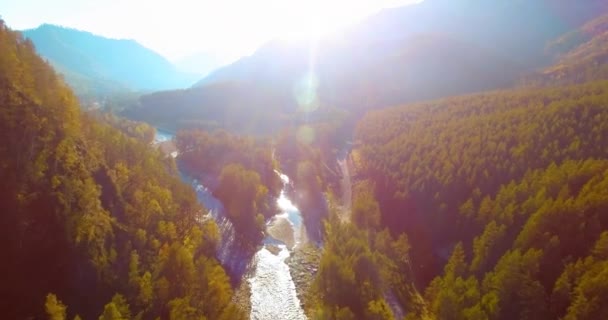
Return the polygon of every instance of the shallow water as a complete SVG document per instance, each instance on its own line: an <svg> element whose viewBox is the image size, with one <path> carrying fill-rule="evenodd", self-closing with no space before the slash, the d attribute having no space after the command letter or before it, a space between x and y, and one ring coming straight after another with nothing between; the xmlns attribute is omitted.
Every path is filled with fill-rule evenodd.
<svg viewBox="0 0 608 320"><path fill-rule="evenodd" d="M173 139L174 135L171 133L160 129L156 129L156 133L154 141L155 145L156 144L168 141L172 139Z"/></svg>
<svg viewBox="0 0 608 320"><path fill-rule="evenodd" d="M288 267L285 260L290 254L285 245L278 245L281 250L276 256L264 248L257 252L254 258L256 265L254 274L249 280L251 287L251 301L252 309L250 318L253 320L307 319L301 306L297 296L295 286Z"/></svg>
<svg viewBox="0 0 608 320"><path fill-rule="evenodd" d="M236 233L233 225L229 219L224 215L224 207L220 200L214 197L211 191L201 183L195 179L188 180L187 176L182 178L189 182L195 190L199 201L209 210L209 216L215 220L220 232L220 242L217 253L217 258L232 277L240 277L245 273L251 256L246 254L240 247L236 237Z"/></svg>
<svg viewBox="0 0 608 320"><path fill-rule="evenodd" d="M290 250L282 243L277 246L281 249L276 256L264 247L258 251L254 257L255 267L253 275L248 280L251 286L251 305L252 309L250 319L257 320L307 319L301 306L289 268L285 261L290 255ZM301 234L302 218L299 210L286 195L286 190L289 186L289 178L285 175L278 172L283 182L283 189L277 201L277 205L281 212L272 219L280 219L288 221L294 235L295 247L301 240ZM266 244L276 243L276 239L265 239Z"/></svg>

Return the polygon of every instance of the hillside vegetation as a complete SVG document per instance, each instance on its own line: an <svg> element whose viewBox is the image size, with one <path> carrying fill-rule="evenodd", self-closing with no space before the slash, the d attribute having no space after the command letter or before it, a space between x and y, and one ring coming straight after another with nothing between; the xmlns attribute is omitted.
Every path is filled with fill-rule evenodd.
<svg viewBox="0 0 608 320"><path fill-rule="evenodd" d="M557 62L553 65L537 73L530 76L525 79L525 84L530 85L563 85L581 83L593 80L608 79L608 14L599 17L587 23L580 28L570 32L549 43L547 50L550 54L554 55Z"/></svg>
<svg viewBox="0 0 608 320"><path fill-rule="evenodd" d="M175 139L180 154L179 158L182 169L190 175L201 179L205 185L214 189L213 194L223 203L227 216L235 227L241 246L251 253L262 239L265 228L265 221L277 212L275 201L278 197L282 186L280 178L276 172L277 164L273 158L270 143L266 140L256 140L251 137L239 136L223 131L211 133L193 130L180 132Z"/></svg>
<svg viewBox="0 0 608 320"><path fill-rule="evenodd" d="M412 257L416 282L427 287L425 299L431 312L439 319L539 319L543 318L594 319L605 317L607 309L598 302L606 296L608 282L600 280L605 258L601 252L608 228L608 204L606 159L608 155L608 82L600 81L577 86L505 91L453 98L394 108L370 113L359 123L356 136L361 145L354 153L359 177L370 179L375 185L383 223L394 232L407 232L412 244ZM441 267L451 254L442 274Z"/></svg>
<svg viewBox="0 0 608 320"><path fill-rule="evenodd" d="M198 204L193 190L179 181L174 164L141 140L128 137L117 130L80 112L75 96L56 75L51 67L36 55L33 44L0 22L0 130L4 139L0 147L0 195L0 238L5 247L0 255L1 309L4 317L12 319L45 318L45 313L52 319L74 318L77 314L89 320L101 316L105 319L146 319L158 317L176 319L194 318L225 319L239 319L245 317L231 302L232 291L227 274L215 259L215 248L219 238L217 226L211 221L201 219L205 212Z"/></svg>

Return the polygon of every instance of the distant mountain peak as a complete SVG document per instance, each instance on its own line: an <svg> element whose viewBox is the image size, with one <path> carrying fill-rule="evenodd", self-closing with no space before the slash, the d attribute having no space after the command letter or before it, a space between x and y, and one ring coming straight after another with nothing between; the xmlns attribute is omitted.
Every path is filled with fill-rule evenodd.
<svg viewBox="0 0 608 320"><path fill-rule="evenodd" d="M80 96L102 96L118 90L146 91L181 88L190 86L198 76L181 72L164 57L132 39L115 39L73 28L45 23L36 28L23 31L24 36L32 40L39 54L51 62L53 66L65 76L67 81Z"/></svg>

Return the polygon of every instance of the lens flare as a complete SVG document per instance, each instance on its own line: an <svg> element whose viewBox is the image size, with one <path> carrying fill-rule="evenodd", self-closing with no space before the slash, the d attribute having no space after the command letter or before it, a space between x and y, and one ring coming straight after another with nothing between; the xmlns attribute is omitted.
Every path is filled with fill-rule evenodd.
<svg viewBox="0 0 608 320"><path fill-rule="evenodd" d="M311 112L315 110L319 107L319 101L318 92L319 82L317 77L312 69L299 81L295 84L294 93L300 111L307 112Z"/></svg>

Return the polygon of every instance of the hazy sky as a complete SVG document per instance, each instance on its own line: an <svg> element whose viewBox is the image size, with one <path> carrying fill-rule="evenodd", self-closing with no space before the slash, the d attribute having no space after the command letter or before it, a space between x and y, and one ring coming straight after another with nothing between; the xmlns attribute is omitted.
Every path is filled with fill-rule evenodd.
<svg viewBox="0 0 608 320"><path fill-rule="evenodd" d="M6 0L0 0L0 14L7 24L14 29L34 28L43 23L56 24L88 31L108 37L133 39L173 60L200 52L212 53L231 58L249 54L266 41L278 37L286 39L308 37L315 34L330 32L357 21L386 7L398 6L417 1L413 0L210 0Z"/></svg>

